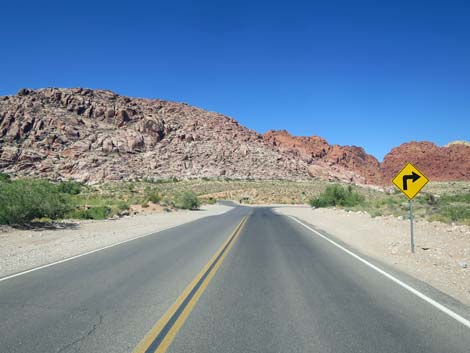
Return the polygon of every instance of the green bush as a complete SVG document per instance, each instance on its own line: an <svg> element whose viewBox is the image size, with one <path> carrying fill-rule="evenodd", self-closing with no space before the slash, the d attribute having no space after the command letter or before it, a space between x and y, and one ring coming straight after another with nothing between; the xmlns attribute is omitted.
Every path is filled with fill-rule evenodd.
<svg viewBox="0 0 470 353"><path fill-rule="evenodd" d="M156 204L157 202L158 204L161 200L161 197L157 191L153 191L153 192L148 193L146 197L146 200Z"/></svg>
<svg viewBox="0 0 470 353"><path fill-rule="evenodd" d="M130 207L129 203L128 203L124 201L119 201L117 204L117 209L120 211L129 210Z"/></svg>
<svg viewBox="0 0 470 353"><path fill-rule="evenodd" d="M358 193L354 191L350 185L346 188L337 184L327 186L325 190L321 193L319 197L310 199L309 203L311 206L316 208L334 206L339 206L350 207L358 205L364 202L364 197Z"/></svg>
<svg viewBox="0 0 470 353"><path fill-rule="evenodd" d="M462 206L461 205L457 206L448 206L442 209L439 213L446 218L450 219L451 221L458 222L462 222L466 223L470 222L470 207L466 206Z"/></svg>
<svg viewBox="0 0 470 353"><path fill-rule="evenodd" d="M215 199L216 198L210 197L204 201L206 202L206 203L210 205L214 204L218 201Z"/></svg>
<svg viewBox="0 0 470 353"><path fill-rule="evenodd" d="M200 202L197 196L194 192L190 191L186 191L176 195L174 198L174 205L176 208L185 209L198 209L200 205Z"/></svg>
<svg viewBox="0 0 470 353"><path fill-rule="evenodd" d="M135 183L131 182L130 182L127 184L127 188L129 192L134 193L136 192L135 187Z"/></svg>
<svg viewBox="0 0 470 353"><path fill-rule="evenodd" d="M369 213L372 218L378 217L383 215L383 213L379 210L374 210L370 212Z"/></svg>
<svg viewBox="0 0 470 353"><path fill-rule="evenodd" d="M74 181L63 181L58 184L58 191L64 193L74 195L79 195L81 191L83 186L81 183Z"/></svg>
<svg viewBox="0 0 470 353"><path fill-rule="evenodd" d="M9 175L5 173L0 173L0 182L9 182L10 180L10 175Z"/></svg>
<svg viewBox="0 0 470 353"><path fill-rule="evenodd" d="M313 198L309 200L309 203L311 207L318 208L326 207L330 206L325 198L319 197L317 198Z"/></svg>
<svg viewBox="0 0 470 353"><path fill-rule="evenodd" d="M160 204L163 206L174 207L174 200L167 196L166 196L161 200Z"/></svg>
<svg viewBox="0 0 470 353"><path fill-rule="evenodd" d="M71 210L70 199L65 195L59 191L57 185L41 180L17 180L6 183L0 183L0 224L18 225L27 223L38 218L45 218L56 219L62 217Z"/></svg>
<svg viewBox="0 0 470 353"><path fill-rule="evenodd" d="M449 195L443 195L439 200L440 203L459 202L466 203L470 204L470 193L461 193L463 194Z"/></svg>
<svg viewBox="0 0 470 353"><path fill-rule="evenodd" d="M69 218L79 219L103 220L107 218L111 215L112 209L106 206L95 206L97 207L93 207L86 209L81 209L75 210L69 214Z"/></svg>

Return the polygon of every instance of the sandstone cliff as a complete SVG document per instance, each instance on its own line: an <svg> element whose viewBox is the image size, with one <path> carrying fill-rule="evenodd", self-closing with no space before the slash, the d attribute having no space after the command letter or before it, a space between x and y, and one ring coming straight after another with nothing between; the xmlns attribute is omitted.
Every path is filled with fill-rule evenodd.
<svg viewBox="0 0 470 353"><path fill-rule="evenodd" d="M430 180L435 181L464 180L470 180L470 145L463 143L452 143L444 147L440 147L430 142L409 142L394 148L385 156L381 166L381 172L385 181L391 180L396 173L401 170L406 162L411 162L427 176Z"/></svg>
<svg viewBox="0 0 470 353"><path fill-rule="evenodd" d="M0 97L0 171L25 176L38 176L56 179L73 179L90 182L98 181L149 178L191 178L214 177L298 180L312 178L368 184L387 184L406 162L411 161L433 181L454 180L470 180L470 144L458 141L441 148L430 142L409 142L396 147L379 163L376 158L366 153L363 147L332 145L319 136L303 137L292 136L286 131L269 131L263 135L244 127L228 117L184 104L155 99L128 98L105 90L48 88L36 90L22 89L17 95Z"/></svg>
<svg viewBox="0 0 470 353"><path fill-rule="evenodd" d="M326 169L330 176L337 174L348 177L352 181L358 183L390 185L393 178L407 162L411 162L433 181L470 180L470 143L463 141L450 142L447 146L440 147L430 142L413 142L405 143L393 149L385 156L381 164L376 158L366 153L362 147L352 146L329 145L326 140L318 136L304 137L291 136L286 130L277 131L271 130L264 134L264 138L272 143L283 151L295 154L298 158L310 165L309 172L313 175L325 178L329 177L322 174Z"/></svg>
<svg viewBox="0 0 470 353"><path fill-rule="evenodd" d="M313 174L322 172L323 166L327 166L341 175L347 175L351 181L358 183L379 184L381 180L381 176L379 168L379 163L377 159L371 155L367 154L362 147L352 146L329 145L326 140L318 136L304 137L291 136L286 130L277 131L271 130L264 134L265 139L272 142L275 146L279 146L284 151L288 151L296 154L301 160L311 165L308 170Z"/></svg>

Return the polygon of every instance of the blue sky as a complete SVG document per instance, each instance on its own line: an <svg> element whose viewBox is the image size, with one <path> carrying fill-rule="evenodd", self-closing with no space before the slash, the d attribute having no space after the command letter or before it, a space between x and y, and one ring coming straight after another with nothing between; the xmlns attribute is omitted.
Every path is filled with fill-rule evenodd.
<svg viewBox="0 0 470 353"><path fill-rule="evenodd" d="M124 95L166 99L184 102L231 116L247 127L263 132L269 129L286 129L295 135L320 135L331 143L359 145L380 159L393 147L410 140L428 140L440 145L459 139L470 140L470 2L462 1L192 1L95 1L74 2L60 1L10 1L1 3L0 95L14 94L21 87L85 87L109 89Z"/></svg>

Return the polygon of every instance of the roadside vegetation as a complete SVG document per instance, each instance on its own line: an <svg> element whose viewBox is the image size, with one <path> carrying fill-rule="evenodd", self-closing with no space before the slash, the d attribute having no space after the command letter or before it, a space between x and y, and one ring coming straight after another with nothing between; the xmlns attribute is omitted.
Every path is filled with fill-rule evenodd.
<svg viewBox="0 0 470 353"><path fill-rule="evenodd" d="M0 224L23 224L34 219L46 218L55 219L62 218L72 209L69 196L69 194L59 191L59 186L42 180L18 180L12 181L7 178L3 178L0 182Z"/></svg>
<svg viewBox="0 0 470 353"><path fill-rule="evenodd" d="M18 225L41 221L45 222L64 219L106 219L148 210L197 209L203 204L212 204L219 200L233 200L245 204L308 204L315 208L324 207L335 207L347 210L366 212L372 216L392 215L396 217L408 218L409 214L408 200L399 192L392 189L387 193L370 188L329 182L316 179L307 181L265 180L248 180L221 178L209 178L188 180L168 179L148 179L132 181L111 182L94 185L87 185L72 181L53 182L39 179L12 179L8 175L0 173L0 224ZM415 216L427 220L470 225L470 182L449 182L447 183L429 183L414 201Z"/></svg>
<svg viewBox="0 0 470 353"><path fill-rule="evenodd" d="M408 199L401 194L398 190L394 190L389 193L381 192L350 186L345 187L337 184L327 186L322 193L318 196L309 200L309 204L313 207L317 208L324 207L337 207L352 211L365 211L373 217L391 215L405 219L409 219L409 204ZM420 218L430 221L438 221L450 224L453 223L470 225L470 183L460 182L451 182L447 183L430 183L414 200L414 216Z"/></svg>
<svg viewBox="0 0 470 353"><path fill-rule="evenodd" d="M338 206L349 207L356 206L365 202L364 196L353 190L353 186L349 185L346 187L338 184L334 184L326 187L325 189L318 197L310 199L309 203L313 207L319 208L320 207Z"/></svg>
<svg viewBox="0 0 470 353"><path fill-rule="evenodd" d="M21 179L12 179L8 174L0 173L0 224L9 225L22 225L46 223L57 220L68 219L86 219L99 220L129 214L136 205L140 205L143 210L151 205L170 211L174 209L181 209L194 210L200 207L201 201L196 193L190 190L171 192L167 190L163 193L157 186L166 183L176 183L175 179L163 182L126 182L111 184L93 185L87 185L73 181L52 182L47 180L27 178Z"/></svg>

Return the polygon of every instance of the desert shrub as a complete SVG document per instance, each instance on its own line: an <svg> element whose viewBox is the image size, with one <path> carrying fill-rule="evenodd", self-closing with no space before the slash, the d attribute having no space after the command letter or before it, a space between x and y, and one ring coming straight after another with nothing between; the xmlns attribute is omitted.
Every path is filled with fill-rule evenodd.
<svg viewBox="0 0 470 353"><path fill-rule="evenodd" d="M194 192L190 191L186 191L176 195L173 202L175 207L177 208L184 209L198 209L200 205L200 202L197 196Z"/></svg>
<svg viewBox="0 0 470 353"><path fill-rule="evenodd" d="M211 205L216 203L217 201L215 198L211 197L205 200L206 203Z"/></svg>
<svg viewBox="0 0 470 353"><path fill-rule="evenodd" d="M75 181L63 181L58 184L58 191L64 193L74 195L80 194L81 190L82 190L83 184L80 183Z"/></svg>
<svg viewBox="0 0 470 353"><path fill-rule="evenodd" d="M439 213L444 219L449 219L450 221L457 222L469 223L470 221L470 208L466 206L463 206L459 205L457 206L448 206L443 208Z"/></svg>
<svg viewBox="0 0 470 353"><path fill-rule="evenodd" d="M320 197L310 199L309 202L310 206L315 208L319 208L326 207L330 206L325 198L324 198L320 196Z"/></svg>
<svg viewBox="0 0 470 353"><path fill-rule="evenodd" d="M437 205L438 201L439 200L435 197L436 196L430 193L426 193L428 194L425 194L425 198L427 205L432 206L433 206Z"/></svg>
<svg viewBox="0 0 470 353"><path fill-rule="evenodd" d="M0 182L9 182L10 180L10 175L9 175L5 173L0 173Z"/></svg>
<svg viewBox="0 0 470 353"><path fill-rule="evenodd" d="M364 202L364 197L358 193L354 191L350 185L346 188L337 184L327 186L325 190L318 197L310 199L309 204L313 207L319 208L322 207L337 206L341 206L350 207L358 205Z"/></svg>
<svg viewBox="0 0 470 353"><path fill-rule="evenodd" d="M393 198L389 197L385 199L385 205L389 208L396 208L398 203L399 203L399 201Z"/></svg>
<svg viewBox="0 0 470 353"><path fill-rule="evenodd" d="M97 206L95 207L91 207L87 209L77 209L70 213L69 216L70 218L79 219L103 220L107 218L111 215L112 209L106 206Z"/></svg>
<svg viewBox="0 0 470 353"><path fill-rule="evenodd" d="M457 202L466 203L470 204L470 193L461 193L463 194L447 195L443 195L439 200L440 203L444 203Z"/></svg>
<svg viewBox="0 0 470 353"><path fill-rule="evenodd" d="M167 196L164 196L160 203L163 206L173 207L174 205L174 200Z"/></svg>
<svg viewBox="0 0 470 353"><path fill-rule="evenodd" d="M24 224L38 218L46 218L55 219L63 217L71 208L70 201L68 197L59 191L58 186L43 180L17 180L7 183L0 183L0 224Z"/></svg>
<svg viewBox="0 0 470 353"><path fill-rule="evenodd" d="M156 204L157 202L158 204L161 200L162 199L160 195L157 191L148 191L150 192L146 192L146 198L147 202L149 201Z"/></svg>
<svg viewBox="0 0 470 353"><path fill-rule="evenodd" d="M129 203L128 203L124 201L119 201L116 206L119 211L121 211L128 210L130 207Z"/></svg>
<svg viewBox="0 0 470 353"><path fill-rule="evenodd" d="M383 213L379 210L373 210L369 212L370 216L373 218L378 217L383 215Z"/></svg>

